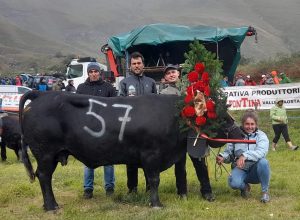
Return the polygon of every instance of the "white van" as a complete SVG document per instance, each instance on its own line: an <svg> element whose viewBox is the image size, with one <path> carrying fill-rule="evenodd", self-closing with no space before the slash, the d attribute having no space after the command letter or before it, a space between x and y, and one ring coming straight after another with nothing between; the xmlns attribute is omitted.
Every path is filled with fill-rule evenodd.
<svg viewBox="0 0 300 220"><path fill-rule="evenodd" d="M65 83L63 84L68 85L68 80L72 79L74 82L74 86L77 90L78 85L84 82L88 77L87 68L89 63L93 62L97 62L95 58L87 57L82 57L84 58L74 59L68 64L66 76L66 81L63 82ZM98 63L102 70L107 71L107 66L103 64Z"/></svg>

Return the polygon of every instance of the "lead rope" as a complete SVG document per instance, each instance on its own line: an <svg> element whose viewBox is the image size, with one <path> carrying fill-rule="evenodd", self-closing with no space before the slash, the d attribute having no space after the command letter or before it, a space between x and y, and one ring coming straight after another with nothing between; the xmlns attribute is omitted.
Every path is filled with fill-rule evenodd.
<svg viewBox="0 0 300 220"><path fill-rule="evenodd" d="M223 173L223 168L227 173L228 175L232 175L231 174L223 164L220 165L219 166L215 160L215 173L214 171L215 180L218 181L222 175ZM217 155L219 155L221 149L220 147L217 154L213 151L211 147L210 146L210 151L212 152L216 159Z"/></svg>

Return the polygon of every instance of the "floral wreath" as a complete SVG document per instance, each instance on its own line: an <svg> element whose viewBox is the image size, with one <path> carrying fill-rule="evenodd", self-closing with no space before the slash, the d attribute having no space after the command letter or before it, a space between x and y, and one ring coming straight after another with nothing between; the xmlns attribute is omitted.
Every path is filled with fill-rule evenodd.
<svg viewBox="0 0 300 220"><path fill-rule="evenodd" d="M188 73L183 78L179 85L183 96L183 103L181 103L181 117L185 128L193 128L198 133L205 133L210 136L215 136L218 128L219 128L225 123L223 119L227 109L226 102L228 100L220 88L220 81L222 77L220 73L222 64L219 60L215 58L215 54L207 51L205 47L197 41L193 42L190 46L192 50L185 54L186 60L184 66Z"/></svg>

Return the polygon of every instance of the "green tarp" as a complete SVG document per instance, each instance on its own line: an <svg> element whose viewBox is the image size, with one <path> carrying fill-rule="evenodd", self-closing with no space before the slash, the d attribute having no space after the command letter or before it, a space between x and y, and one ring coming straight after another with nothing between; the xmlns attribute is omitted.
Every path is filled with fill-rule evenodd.
<svg viewBox="0 0 300 220"><path fill-rule="evenodd" d="M230 28L224 28L205 26L195 26L191 27L187 26L172 24L150 24L135 29L127 33L117 35L109 38L108 43L109 46L113 51L116 56L123 57L128 53L135 51L140 51L145 57L145 61L148 58L154 61L162 55L167 54L166 60L172 61L172 63L183 63L184 61L183 53L189 50L189 43L196 39L200 41L205 45L207 49L218 54L219 59L223 61L223 68L224 72L232 80L235 71L240 59L240 47L248 31L248 27Z"/></svg>

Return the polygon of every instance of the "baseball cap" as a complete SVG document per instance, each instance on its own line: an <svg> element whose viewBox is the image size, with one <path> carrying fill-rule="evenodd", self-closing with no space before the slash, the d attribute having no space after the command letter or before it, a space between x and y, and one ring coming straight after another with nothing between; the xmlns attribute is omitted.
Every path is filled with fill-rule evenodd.
<svg viewBox="0 0 300 220"><path fill-rule="evenodd" d="M169 64L165 67L164 72L165 75L167 71L171 69L173 69L178 70L178 66L179 65Z"/></svg>

